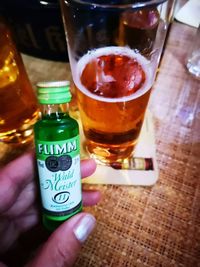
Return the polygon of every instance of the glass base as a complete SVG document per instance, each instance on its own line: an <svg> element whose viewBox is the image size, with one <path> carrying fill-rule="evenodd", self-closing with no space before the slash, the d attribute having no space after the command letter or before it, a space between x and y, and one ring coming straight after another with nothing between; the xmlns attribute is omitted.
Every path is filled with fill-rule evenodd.
<svg viewBox="0 0 200 267"><path fill-rule="evenodd" d="M196 53L198 54L194 54L192 58L188 59L186 66L190 74L191 74L198 79L200 79L200 53Z"/></svg>
<svg viewBox="0 0 200 267"><path fill-rule="evenodd" d="M36 113L33 118L32 118L18 128L11 129L0 132L0 141L2 142L16 144L23 144L28 143L33 140L33 127L36 122L37 122L39 115L40 114L36 112Z"/></svg>
<svg viewBox="0 0 200 267"><path fill-rule="evenodd" d="M119 161L129 157L133 154L136 143L127 143L124 145L107 145L99 144L95 142L89 141L87 141L86 144L86 149L88 153L89 153L91 158L95 159L96 162L102 164L107 164L105 165L118 161L119 163Z"/></svg>
<svg viewBox="0 0 200 267"><path fill-rule="evenodd" d="M28 129L30 130L22 131L24 132L12 131L6 132L2 134L1 132L0 134L0 140L1 142L10 143L27 143L33 140L33 129Z"/></svg>

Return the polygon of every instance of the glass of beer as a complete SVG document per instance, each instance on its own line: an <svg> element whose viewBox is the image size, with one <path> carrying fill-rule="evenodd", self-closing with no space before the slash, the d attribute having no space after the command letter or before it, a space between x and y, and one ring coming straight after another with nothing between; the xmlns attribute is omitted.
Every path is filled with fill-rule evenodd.
<svg viewBox="0 0 200 267"><path fill-rule="evenodd" d="M0 17L0 141L12 143L25 143L31 140L33 136L33 130L32 126L36 121L38 117L39 113L36 97L30 82L26 73L25 68L20 55L17 50L15 44L13 40L12 35L7 23Z"/></svg>
<svg viewBox="0 0 200 267"><path fill-rule="evenodd" d="M61 8L67 41L71 69L74 83L76 88L77 100L86 141L85 143L87 151L98 161L106 163L111 163L131 156L137 143L143 122L160 57L166 32L166 22L163 5L163 1L159 0L147 1L125 1L115 0L111 1L99 0L86 1L78 0L61 0Z"/></svg>

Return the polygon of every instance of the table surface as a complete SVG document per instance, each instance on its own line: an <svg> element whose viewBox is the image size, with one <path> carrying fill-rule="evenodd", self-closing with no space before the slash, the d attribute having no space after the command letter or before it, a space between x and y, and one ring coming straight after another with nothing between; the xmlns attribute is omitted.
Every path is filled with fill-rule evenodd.
<svg viewBox="0 0 200 267"><path fill-rule="evenodd" d="M185 60L188 50L191 45L195 29L186 25L173 21L164 53L149 104L149 108L152 112L154 118L156 137L156 148L159 171L159 179L155 185L150 187L119 186L113 185L83 185L87 187L99 189L102 194L102 200L97 206L84 209L93 214L97 220L97 226L85 244L76 262L75 266L87 267L92 266L98 267L145 266L155 267L160 266L184 266L191 267L200 266L200 177L199 173L200 161L200 83L187 73L185 66ZM37 82L43 80L70 79L69 65L65 63L47 61L23 55L24 62L33 85Z"/></svg>

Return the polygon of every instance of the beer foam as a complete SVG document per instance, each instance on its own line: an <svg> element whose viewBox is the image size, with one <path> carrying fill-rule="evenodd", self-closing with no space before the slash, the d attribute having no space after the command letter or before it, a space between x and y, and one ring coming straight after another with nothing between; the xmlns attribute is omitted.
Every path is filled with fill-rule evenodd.
<svg viewBox="0 0 200 267"><path fill-rule="evenodd" d="M151 89L153 82L153 72L151 64L145 57L140 54L135 52L131 49L127 47L123 47L111 46L110 47L106 47L100 48L93 50L90 51L79 60L76 67L77 71L75 73L74 81L76 85L82 92L84 94L98 101L111 102L115 103L116 102L120 102L129 101L137 98L141 96ZM131 95L118 98L112 98L96 95L90 92L81 82L80 78L87 64L93 60L99 57L103 56L107 56L108 55L114 55L127 56L133 59L137 60L137 62L141 65L143 70L145 74L145 81L141 88ZM114 78L113 77L108 75L104 75L105 81L109 81Z"/></svg>

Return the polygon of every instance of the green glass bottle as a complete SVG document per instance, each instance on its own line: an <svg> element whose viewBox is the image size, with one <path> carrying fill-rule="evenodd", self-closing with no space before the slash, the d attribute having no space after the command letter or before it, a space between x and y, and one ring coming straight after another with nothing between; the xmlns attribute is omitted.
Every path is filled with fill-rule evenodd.
<svg viewBox="0 0 200 267"><path fill-rule="evenodd" d="M69 82L65 81L57 81L53 82L43 82L37 84L37 88L38 100L41 105L42 118L34 126L35 143L39 180L43 214L43 224L48 230L52 231L58 227L61 223L82 210L81 178L80 169L80 148L79 129L77 121L70 117L68 113L68 104L71 99L71 94L69 90Z"/></svg>

